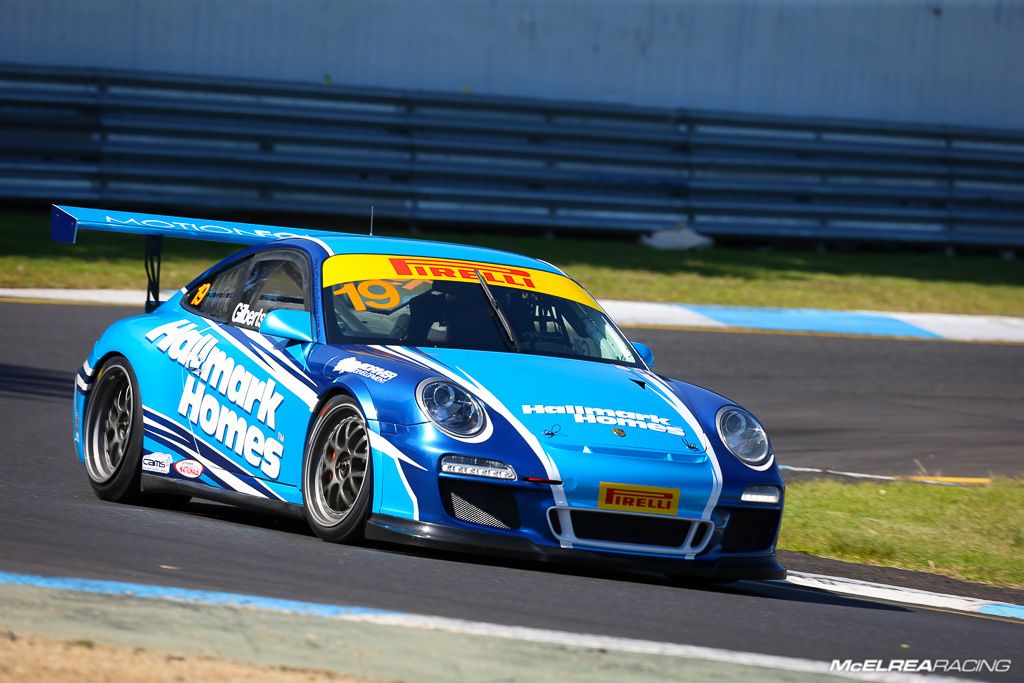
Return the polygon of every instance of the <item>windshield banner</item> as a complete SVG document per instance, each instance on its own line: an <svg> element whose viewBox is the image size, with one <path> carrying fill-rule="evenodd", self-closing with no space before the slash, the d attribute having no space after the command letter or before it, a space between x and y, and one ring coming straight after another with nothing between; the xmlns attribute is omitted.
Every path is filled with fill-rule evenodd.
<svg viewBox="0 0 1024 683"><path fill-rule="evenodd" d="M489 285L538 292L573 301L601 311L595 300L576 282L565 276L541 270L480 262L433 257L369 254L345 254L331 257L323 265L323 280L325 288L347 283L374 280L422 280L478 283L477 270Z"/></svg>

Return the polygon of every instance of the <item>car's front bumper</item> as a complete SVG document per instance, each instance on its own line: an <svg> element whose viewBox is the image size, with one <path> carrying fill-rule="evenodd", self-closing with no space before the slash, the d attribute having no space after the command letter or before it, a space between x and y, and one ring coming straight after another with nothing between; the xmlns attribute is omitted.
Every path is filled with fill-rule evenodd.
<svg viewBox="0 0 1024 683"><path fill-rule="evenodd" d="M721 557L714 559L685 559L603 552L577 548L567 548L538 545L527 539L399 518L385 515L372 515L367 523L366 535L370 540L414 545L432 549L483 554L493 557L534 560L627 569L637 569L663 572L667 574L719 580L762 580L786 578L786 570L776 559L774 553L751 556Z"/></svg>

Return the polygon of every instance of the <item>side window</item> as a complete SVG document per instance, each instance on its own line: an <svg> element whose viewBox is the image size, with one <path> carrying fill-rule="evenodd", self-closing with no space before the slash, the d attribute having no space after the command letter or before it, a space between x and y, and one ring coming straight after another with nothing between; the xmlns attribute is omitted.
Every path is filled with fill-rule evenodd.
<svg viewBox="0 0 1024 683"><path fill-rule="evenodd" d="M186 306L194 309L203 315L217 320L226 321L230 319L232 311L231 305L243 283L251 259L245 259L240 262L221 271L202 281L186 293L184 299Z"/></svg>
<svg viewBox="0 0 1024 683"><path fill-rule="evenodd" d="M257 329L267 313L278 309L308 310L306 267L299 257L291 257L284 255L258 260L254 265L243 288L242 295L231 316L232 322L239 326Z"/></svg>

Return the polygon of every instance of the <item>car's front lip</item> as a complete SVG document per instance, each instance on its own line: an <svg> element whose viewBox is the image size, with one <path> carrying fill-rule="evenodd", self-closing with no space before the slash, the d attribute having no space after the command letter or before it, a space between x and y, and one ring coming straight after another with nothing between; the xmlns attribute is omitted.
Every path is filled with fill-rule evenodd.
<svg viewBox="0 0 1024 683"><path fill-rule="evenodd" d="M774 553L745 556L719 557L711 559L687 559L594 551L585 549L538 545L525 538L473 530L382 515L372 515L367 523L366 535L368 539L381 542L407 544L436 550L471 553L479 555L483 549L491 557L600 566L611 568L654 571L722 580L766 580L786 578L786 570L777 560Z"/></svg>
<svg viewBox="0 0 1024 683"><path fill-rule="evenodd" d="M549 530L562 546L578 547L622 553L693 558L707 546L714 532L714 522L710 520L692 519L674 516L644 514L586 507L554 506L548 509L547 519L549 524ZM602 539L582 533L577 525L578 515L603 517L610 521L614 518L630 520L632 534L629 540ZM683 542L678 545L652 545L641 542L635 536L636 525L647 520L676 524L686 531ZM597 525L604 525L607 521L603 519Z"/></svg>

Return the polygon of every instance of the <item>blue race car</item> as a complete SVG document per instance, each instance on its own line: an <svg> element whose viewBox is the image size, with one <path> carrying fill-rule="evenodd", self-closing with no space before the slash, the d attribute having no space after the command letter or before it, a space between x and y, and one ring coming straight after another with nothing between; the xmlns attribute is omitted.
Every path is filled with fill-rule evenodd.
<svg viewBox="0 0 1024 683"><path fill-rule="evenodd" d="M363 538L509 556L621 563L681 576L720 580L784 578L785 570L774 557L784 488L765 429L753 415L717 393L656 374L648 347L629 341L578 283L548 263L515 254L460 245L54 206L52 237L73 244L79 228L146 235L147 313L119 321L104 331L75 379L74 442L93 489L102 500L181 503L195 497L304 517L319 538L346 543ZM159 302L160 248L164 235L254 245L216 264L165 302Z"/></svg>

